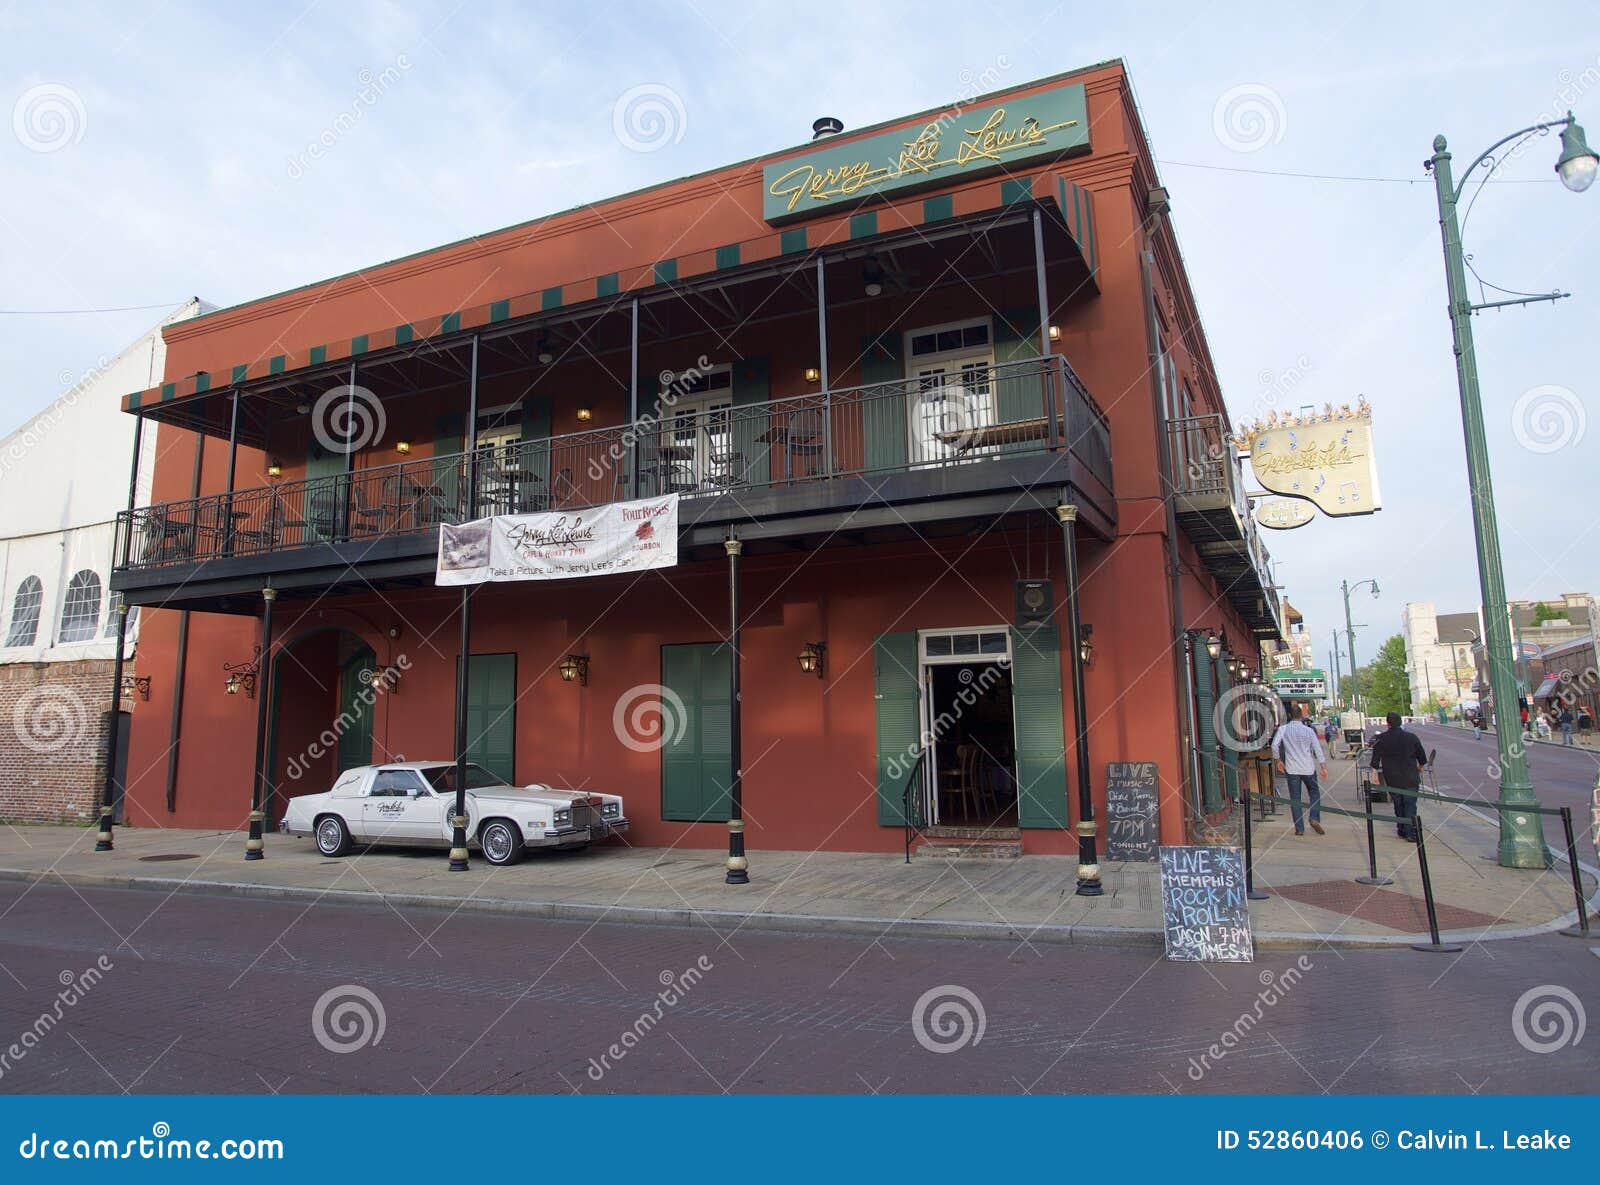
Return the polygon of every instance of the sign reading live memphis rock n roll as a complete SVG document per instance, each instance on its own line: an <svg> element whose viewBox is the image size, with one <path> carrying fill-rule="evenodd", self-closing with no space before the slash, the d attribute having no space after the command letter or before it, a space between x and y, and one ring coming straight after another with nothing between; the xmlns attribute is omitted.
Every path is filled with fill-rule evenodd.
<svg viewBox="0 0 1600 1185"><path fill-rule="evenodd" d="M763 174L763 217L769 224L930 184L964 180L971 176L1089 150L1089 135L1084 84L1079 83L982 107L948 109L924 125L904 128L840 144L765 166Z"/></svg>
<svg viewBox="0 0 1600 1185"><path fill-rule="evenodd" d="M1159 855L1164 918L1166 958L1177 961L1253 962L1253 939L1246 895L1246 881L1242 855L1238 848L1211 846L1162 846Z"/></svg>
<svg viewBox="0 0 1600 1185"><path fill-rule="evenodd" d="M466 585L490 582L561 579L676 566L678 543L678 494L652 499L612 503L590 509L501 516L441 526L436 574L436 585Z"/></svg>
<svg viewBox="0 0 1600 1185"><path fill-rule="evenodd" d="M1265 423L1258 421L1244 426L1235 440L1248 454L1256 480L1268 491L1310 501L1331 517L1370 514L1382 508L1373 447L1371 407L1362 398L1354 411L1347 404L1336 411L1328 404L1320 414L1312 410L1300 415L1271 413Z"/></svg>

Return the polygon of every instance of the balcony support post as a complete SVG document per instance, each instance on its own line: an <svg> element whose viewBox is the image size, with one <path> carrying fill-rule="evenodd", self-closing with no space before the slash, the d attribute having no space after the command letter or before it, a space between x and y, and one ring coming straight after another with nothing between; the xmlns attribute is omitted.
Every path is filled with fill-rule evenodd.
<svg viewBox="0 0 1600 1185"><path fill-rule="evenodd" d="M629 403L628 472L628 490L630 499L638 499L640 490L639 457L639 342L640 308L638 297L633 297L631 305Z"/></svg>
<svg viewBox="0 0 1600 1185"><path fill-rule="evenodd" d="M730 628L729 639L730 686L730 751L731 777L729 815L729 852L726 863L725 884L747 884L749 880L744 840L744 825L742 807L742 719L739 587L739 562L743 543L730 533L724 544L728 562Z"/></svg>
<svg viewBox="0 0 1600 1185"><path fill-rule="evenodd" d="M268 784L269 772L266 766L268 713L272 688L273 609L277 591L269 585L262 589L263 606L260 631L260 654L256 682L256 698L257 716L252 797L245 857L248 862L264 859L263 829L265 805L269 796Z"/></svg>
<svg viewBox="0 0 1600 1185"><path fill-rule="evenodd" d="M468 685L470 661L471 600L473 586L467 585L461 589L459 651L454 723L455 799L452 817L452 841L449 856L449 871L469 871L465 792L466 792ZM468 425L465 440L467 444L465 518L469 522L477 517L478 451L476 447L480 336L476 334L472 338L469 383Z"/></svg>
<svg viewBox="0 0 1600 1185"><path fill-rule="evenodd" d="M820 252L815 260L817 299L820 391L823 402L823 449L826 475L831 478L833 474L833 429L829 371L827 324L827 305L825 279L824 257Z"/></svg>
<svg viewBox="0 0 1600 1185"><path fill-rule="evenodd" d="M1061 423L1058 408L1062 392L1056 381L1056 374L1049 362L1053 351L1049 332L1050 320L1041 212L1036 205L1031 215L1035 263L1041 358L1045 360L1041 376L1041 394L1048 425L1047 445L1053 452L1062 440Z"/></svg>
<svg viewBox="0 0 1600 1185"><path fill-rule="evenodd" d="M1080 580L1076 535L1078 507L1069 503L1056 506L1056 514L1062 530L1065 559L1064 574L1066 585L1068 617L1068 642L1072 675L1074 743L1078 789L1078 821L1075 826L1079 844L1076 895L1102 896L1096 841L1097 823L1094 815L1088 746L1088 723L1085 696Z"/></svg>
<svg viewBox="0 0 1600 1185"><path fill-rule="evenodd" d="M118 614L106 751L106 765L95 852L114 850L114 818L116 799L116 770L120 745L119 728L122 680L126 637L127 609L125 601L118 599L112 611ZM126 514L122 518L121 564L126 567L129 563L142 447L143 416L136 413Z"/></svg>
<svg viewBox="0 0 1600 1185"><path fill-rule="evenodd" d="M240 402L240 390L236 387L231 391L229 430L229 455L227 473L226 491L222 505L222 520L219 525L223 528L223 554L231 554L233 547L233 495L235 491L237 460L237 436ZM195 516L197 533L199 525L199 512L197 506Z"/></svg>

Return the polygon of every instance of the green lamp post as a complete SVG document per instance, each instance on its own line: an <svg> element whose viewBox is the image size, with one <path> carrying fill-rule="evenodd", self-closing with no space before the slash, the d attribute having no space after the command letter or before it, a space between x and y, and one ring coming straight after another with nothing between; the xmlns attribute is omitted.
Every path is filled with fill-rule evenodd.
<svg viewBox="0 0 1600 1185"><path fill-rule="evenodd" d="M1516 669L1508 618L1497 525L1470 316L1481 309L1558 299L1565 293L1473 304L1468 297L1457 207L1467 180L1486 161L1491 174L1501 161L1491 155L1507 143L1560 126L1562 151L1554 169L1567 189L1579 193L1592 186L1600 161L1569 111L1564 119L1539 123L1502 138L1474 160L1459 187L1453 184L1446 138L1441 134L1433 140L1434 155L1424 164L1434 174L1445 257L1449 316L1452 325L1484 618L1486 658L1497 719L1496 735L1500 769L1498 862L1505 867L1544 869L1551 863L1539 816L1515 808L1537 806L1517 725Z"/></svg>

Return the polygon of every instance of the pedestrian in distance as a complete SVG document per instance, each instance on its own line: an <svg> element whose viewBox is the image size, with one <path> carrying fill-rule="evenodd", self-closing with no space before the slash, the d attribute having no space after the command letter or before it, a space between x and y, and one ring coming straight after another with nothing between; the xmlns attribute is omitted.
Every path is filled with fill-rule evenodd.
<svg viewBox="0 0 1600 1185"><path fill-rule="evenodd" d="M1570 747L1574 745L1574 729L1575 717L1570 706L1564 705L1559 713L1558 720L1561 736L1561 742L1563 746Z"/></svg>
<svg viewBox="0 0 1600 1185"><path fill-rule="evenodd" d="M1377 738L1372 747L1371 767L1378 772L1380 781L1385 786L1399 790L1419 790L1421 786L1421 771L1427 767L1427 753L1416 735L1402 728L1402 717L1392 711L1387 717L1388 729ZM1404 841L1417 842L1415 819L1417 811L1415 795L1391 792L1397 823L1397 832Z"/></svg>
<svg viewBox="0 0 1600 1185"><path fill-rule="evenodd" d="M1483 733L1483 721L1481 712L1474 712L1471 716L1471 721L1475 740L1481 740Z"/></svg>
<svg viewBox="0 0 1600 1185"><path fill-rule="evenodd" d="M1327 755L1317 731L1304 717L1304 707L1295 704L1290 719L1276 730L1271 746L1281 772L1285 774L1288 785L1295 835L1304 836L1304 822L1301 797L1303 788L1309 797L1310 826L1317 835L1325 834L1321 821L1321 792L1318 777L1328 778Z"/></svg>

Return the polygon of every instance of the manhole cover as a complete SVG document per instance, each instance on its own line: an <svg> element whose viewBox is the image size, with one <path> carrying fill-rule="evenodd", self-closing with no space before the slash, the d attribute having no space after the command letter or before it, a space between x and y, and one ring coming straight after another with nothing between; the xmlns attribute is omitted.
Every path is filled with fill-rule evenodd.
<svg viewBox="0 0 1600 1185"><path fill-rule="evenodd" d="M164 854L156 854L138 858L140 862L168 862L195 859L199 858L198 854L168 853Z"/></svg>

